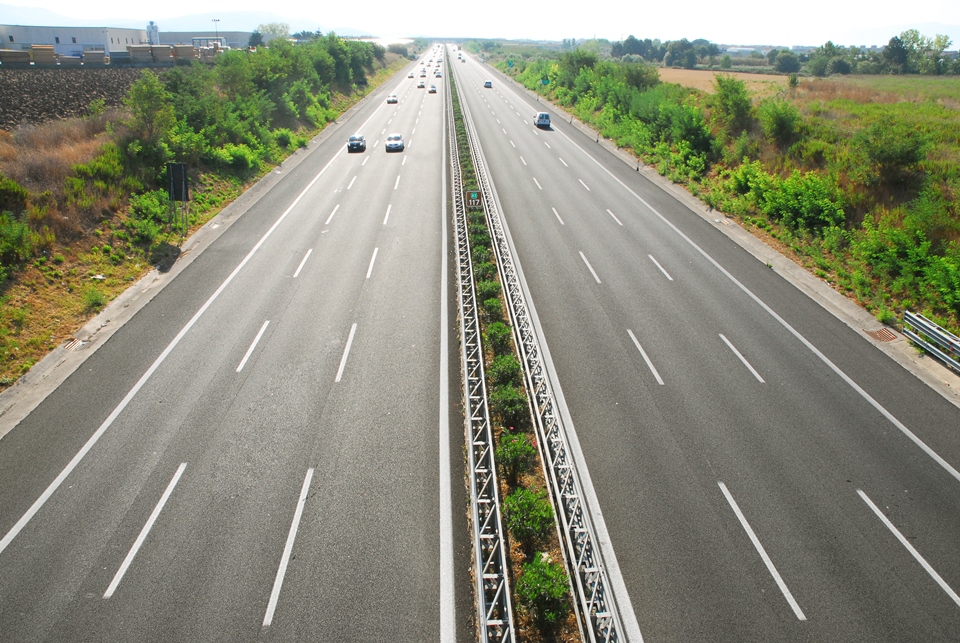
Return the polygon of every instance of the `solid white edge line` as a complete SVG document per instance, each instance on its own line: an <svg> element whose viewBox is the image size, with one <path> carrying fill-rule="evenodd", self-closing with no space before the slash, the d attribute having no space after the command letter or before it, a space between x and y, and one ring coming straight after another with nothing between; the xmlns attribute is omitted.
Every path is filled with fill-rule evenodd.
<svg viewBox="0 0 960 643"><path fill-rule="evenodd" d="M108 599L114 594L118 586L149 533L183 473L188 463L182 462L179 466L147 521L144 525L133 545L126 556L104 594L103 598Z"/></svg>
<svg viewBox="0 0 960 643"><path fill-rule="evenodd" d="M388 204L388 207L383 221L383 225L386 225L391 212L392 204Z"/></svg>
<svg viewBox="0 0 960 643"><path fill-rule="evenodd" d="M298 267L293 276L294 279L298 277L306 262L312 252L312 248L306 252L304 257Z"/></svg>
<svg viewBox="0 0 960 643"><path fill-rule="evenodd" d="M356 322L352 324L344 351L335 380L338 384L341 381L342 377L357 327L357 323Z"/></svg>
<svg viewBox="0 0 960 643"><path fill-rule="evenodd" d="M593 276L596 282L600 285L601 281L597 274L594 270L582 251L579 252L579 253L583 261L586 265Z"/></svg>
<svg viewBox="0 0 960 643"><path fill-rule="evenodd" d="M563 221L555 208L551 208L556 217L557 218L561 225L565 225Z"/></svg>
<svg viewBox="0 0 960 643"><path fill-rule="evenodd" d="M325 222L324 225L329 225L338 210L341 204L337 204Z"/></svg>
<svg viewBox="0 0 960 643"><path fill-rule="evenodd" d="M944 580L891 522L887 517L871 500L861 489L857 489L857 492L863 500L872 510L888 529L924 569L958 606L960 606L960 597Z"/></svg>
<svg viewBox="0 0 960 643"><path fill-rule="evenodd" d="M371 275L378 252L379 248L375 247L373 254L370 261L366 275L366 279L369 279Z"/></svg>
<svg viewBox="0 0 960 643"><path fill-rule="evenodd" d="M717 261L664 216L596 159L561 131L556 131L565 138L639 201L725 276L816 356L905 436L945 470L952 477L960 483L960 472L932 449L835 364L831 360L754 293L738 280Z"/></svg>
<svg viewBox="0 0 960 643"><path fill-rule="evenodd" d="M623 226L623 224L610 209L606 209L606 212L621 226Z"/></svg>
<svg viewBox="0 0 960 643"><path fill-rule="evenodd" d="M309 468L306 474L285 545L264 618L262 627L269 627L272 623L286 571L293 547L314 472L314 468Z"/></svg>
<svg viewBox="0 0 960 643"><path fill-rule="evenodd" d="M726 337L721 332L719 336L726 344L730 349L750 371L760 383L766 383L759 374L746 359Z"/></svg>
<svg viewBox="0 0 960 643"><path fill-rule="evenodd" d="M262 336L270 322L267 319L262 326L237 367L236 372L238 373L242 370Z"/></svg>
<svg viewBox="0 0 960 643"><path fill-rule="evenodd" d="M452 489L455 484L450 463L453 455L451 451L449 401L450 390L449 375L448 275L447 264L448 252L447 169L446 163L441 163L441 203L442 245L440 261L440 371L439 394L439 498L440 540L439 544L440 566L439 591L440 595L440 643L456 643L455 563L454 559ZM447 158L447 129L442 127L442 158ZM444 113L447 106L445 100Z"/></svg>
<svg viewBox="0 0 960 643"><path fill-rule="evenodd" d="M653 256L648 254L648 258L654 263L665 276L668 280L673 281L672 277L662 266Z"/></svg>
<svg viewBox="0 0 960 643"><path fill-rule="evenodd" d="M20 519L0 541L0 553L2 553L75 468L135 396L160 365L237 275L307 193L344 150L342 146L338 151L301 192L254 246L243 259L173 339L122 400L55 479Z"/></svg>
<svg viewBox="0 0 960 643"><path fill-rule="evenodd" d="M659 373L635 336L631 329L627 329L627 332L646 363L649 369L655 377L659 385L665 385Z"/></svg>
<svg viewBox="0 0 960 643"><path fill-rule="evenodd" d="M541 190L543 189L541 185L539 184L538 180L534 177L533 179L538 188Z"/></svg>
<svg viewBox="0 0 960 643"><path fill-rule="evenodd" d="M733 497L724 483L720 481L718 485L732 508L741 525L747 534L782 593L798 619L805 622L806 617L776 568Z"/></svg>

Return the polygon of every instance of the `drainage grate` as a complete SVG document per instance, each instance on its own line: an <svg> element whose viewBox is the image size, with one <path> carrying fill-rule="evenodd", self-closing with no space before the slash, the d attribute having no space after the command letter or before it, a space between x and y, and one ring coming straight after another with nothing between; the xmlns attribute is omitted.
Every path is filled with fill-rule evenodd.
<svg viewBox="0 0 960 643"><path fill-rule="evenodd" d="M865 333L877 340L883 342L888 342L893 341L898 337L893 332L886 328L882 328L872 331L868 330L864 330Z"/></svg>

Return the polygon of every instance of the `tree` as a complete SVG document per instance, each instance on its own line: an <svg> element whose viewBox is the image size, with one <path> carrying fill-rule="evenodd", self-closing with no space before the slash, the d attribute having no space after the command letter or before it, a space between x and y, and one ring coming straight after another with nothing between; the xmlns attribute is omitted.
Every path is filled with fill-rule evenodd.
<svg viewBox="0 0 960 643"><path fill-rule="evenodd" d="M774 48L767 52L766 58L771 66L775 65L776 59L780 52L780 50Z"/></svg>
<svg viewBox="0 0 960 643"><path fill-rule="evenodd" d="M827 63L826 72L829 75L839 74L840 75L846 75L851 73L851 65L845 58L839 57L834 57Z"/></svg>
<svg viewBox="0 0 960 643"><path fill-rule="evenodd" d="M789 74L798 72L800 69L800 62L797 56L792 51L784 50L778 53L773 64L776 71Z"/></svg>
<svg viewBox="0 0 960 643"><path fill-rule="evenodd" d="M891 68L891 70L897 73L905 73L907 64L909 52L903 41L899 37L895 36L889 40L888 45L882 50L882 56L885 61Z"/></svg>
<svg viewBox="0 0 960 643"><path fill-rule="evenodd" d="M264 41L263 36L259 31L254 31L251 35L248 42L248 47L254 48L264 45Z"/></svg>
<svg viewBox="0 0 960 643"><path fill-rule="evenodd" d="M732 69L732 57L728 54L724 54L721 59L720 65L722 69Z"/></svg>
<svg viewBox="0 0 960 643"><path fill-rule="evenodd" d="M738 134L749 126L751 103L748 91L744 82L728 75L716 74L714 83L715 91L711 97L710 102L715 120L731 134Z"/></svg>
<svg viewBox="0 0 960 643"><path fill-rule="evenodd" d="M926 158L927 140L915 127L895 120L891 117L886 117L858 133L854 139L857 147L865 154L874 176L870 178L893 183L904 182L917 170L920 162Z"/></svg>
<svg viewBox="0 0 960 643"><path fill-rule="evenodd" d="M144 144L153 144L158 143L171 132L176 122L176 118L171 95L152 71L146 69L132 86L122 101L131 114L128 124L133 132L139 137Z"/></svg>

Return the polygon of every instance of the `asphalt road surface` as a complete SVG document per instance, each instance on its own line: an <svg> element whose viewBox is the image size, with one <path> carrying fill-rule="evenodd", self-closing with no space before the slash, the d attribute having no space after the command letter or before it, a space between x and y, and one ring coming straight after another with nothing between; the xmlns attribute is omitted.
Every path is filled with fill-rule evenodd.
<svg viewBox="0 0 960 643"><path fill-rule="evenodd" d="M472 639L468 533L465 522L455 290L451 290L445 181L444 88L430 95L406 77L413 63L347 116L335 135L312 147L299 162L285 165L245 213L0 442L0 641L229 641L264 640L410 641ZM365 153L346 153L346 138L357 131L369 140ZM405 136L405 151L387 154L383 139L393 131ZM396 92L400 102L386 105L386 95Z"/></svg>
<svg viewBox="0 0 960 643"><path fill-rule="evenodd" d="M470 112L584 458L635 621L645 641L960 641L960 411L668 193L630 168L554 112L550 130L533 127L533 115L546 107L499 73L472 57L452 67Z"/></svg>

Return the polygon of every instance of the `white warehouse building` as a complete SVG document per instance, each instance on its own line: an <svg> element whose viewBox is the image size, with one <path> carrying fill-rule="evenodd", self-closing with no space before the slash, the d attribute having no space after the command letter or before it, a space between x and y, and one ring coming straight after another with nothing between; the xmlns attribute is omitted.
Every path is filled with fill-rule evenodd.
<svg viewBox="0 0 960 643"><path fill-rule="evenodd" d="M147 29L139 29L104 27L64 27L8 25L0 24L0 49L15 50L29 50L34 45L53 45L55 53L62 56L81 56L84 51L103 51L108 55L127 56L127 45L151 44Z"/></svg>

